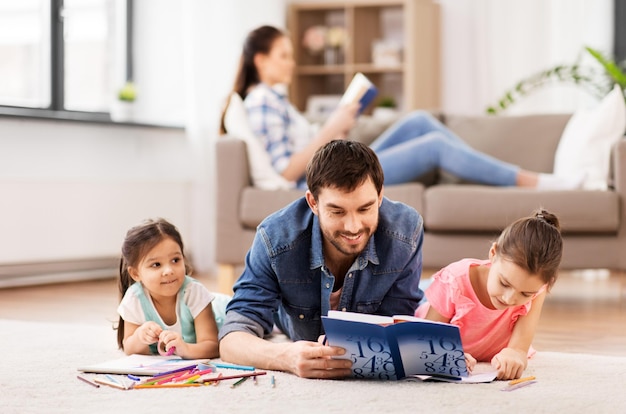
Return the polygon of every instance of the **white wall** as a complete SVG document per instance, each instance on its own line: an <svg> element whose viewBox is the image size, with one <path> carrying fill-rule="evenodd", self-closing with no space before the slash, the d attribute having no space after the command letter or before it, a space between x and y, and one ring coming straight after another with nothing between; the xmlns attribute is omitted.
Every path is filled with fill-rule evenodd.
<svg viewBox="0 0 626 414"><path fill-rule="evenodd" d="M170 219L185 233L189 231L188 208L190 201L189 183L191 175L189 147L182 130L95 125L57 121L0 119L0 193L3 197L0 206L0 264L39 261L78 259L105 256L117 256L126 230L144 218L158 216Z"/></svg>
<svg viewBox="0 0 626 414"><path fill-rule="evenodd" d="M34 260L58 260L118 254L121 241L128 227L147 217L163 216L173 221L180 229L200 271L211 270L213 265L214 178L212 144L216 140L220 108L231 87L245 33L254 27L266 23L284 27L288 0L232 0L224 2L197 0L137 0L136 77L138 90L137 117L139 121L185 126L185 129L142 128L54 121L0 119L0 264ZM506 87L535 68L542 68L560 59L569 60L582 44L588 42L603 49L610 43L611 22L605 7L612 0L440 0L443 13L443 50L444 110L478 114ZM533 40L537 52L524 49L526 40ZM532 104L530 110L545 110L538 104Z"/></svg>
<svg viewBox="0 0 626 414"><path fill-rule="evenodd" d="M531 75L559 64L573 64L585 45L594 47L610 55L612 50L613 14L612 0L439 0L442 11L442 57L443 109L449 112L469 114L484 114L487 106L492 105L520 80ZM510 108L506 113L511 114L553 112L571 112L580 107L591 105L596 101L580 88L562 83L541 90L528 96Z"/></svg>
<svg viewBox="0 0 626 414"><path fill-rule="evenodd" d="M198 271L211 271L213 264L213 242L212 225L214 214L212 144L217 138L219 111L231 87L244 37L249 30L261 24L285 25L285 5L283 0L237 0L226 2L191 0L176 2L161 0L137 0L136 5L136 58L135 75L138 91L135 113L135 121L158 124L186 126L184 129L140 127L7 118L0 118L0 192L0 264L55 260L67 260L106 256L117 256L126 230L145 218L159 216L169 219L180 229Z"/></svg>
<svg viewBox="0 0 626 414"><path fill-rule="evenodd" d="M226 2L195 0L186 0L183 4L184 51L185 59L186 102L187 106L186 121L187 137L193 148L195 171L192 190L193 198L190 214L194 226L188 238L194 246L201 246L195 250L196 267L202 269L211 268L214 264L213 246L217 242L212 227L215 220L215 209L213 144L218 136L220 113L226 98L232 88L245 36L252 29L263 24L270 24L283 27L285 20L285 0L279 0L233 0Z"/></svg>
<svg viewBox="0 0 626 414"><path fill-rule="evenodd" d="M613 0L432 0L441 6L441 31L442 51L441 55L442 109L447 112L462 114L483 115L488 106L492 105L520 80L537 72L561 64L573 64L585 44L610 54L612 50L613 16ZM509 109L508 114L551 112L571 112L580 107L594 105L595 99L577 87L561 84L553 87L548 87L528 96ZM311 2L326 3L326 0L291 0L290 2Z"/></svg>

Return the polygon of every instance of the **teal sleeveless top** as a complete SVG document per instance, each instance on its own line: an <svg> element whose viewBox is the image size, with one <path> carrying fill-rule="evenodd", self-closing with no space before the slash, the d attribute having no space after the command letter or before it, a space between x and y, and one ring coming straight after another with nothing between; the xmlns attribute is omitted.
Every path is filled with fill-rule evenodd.
<svg viewBox="0 0 626 414"><path fill-rule="evenodd" d="M180 323L182 331L182 337L185 342L190 343L196 343L195 325L193 317L189 308L184 300L184 293L187 286L191 283L200 283L186 275L183 285L178 293L177 302L177 318L180 318ZM146 296L141 283L135 283L128 289L134 289L134 292L139 300L147 322L152 321L158 323L164 330L168 328L163 322L161 318L156 311L149 298ZM152 354L158 355L157 343L149 345Z"/></svg>

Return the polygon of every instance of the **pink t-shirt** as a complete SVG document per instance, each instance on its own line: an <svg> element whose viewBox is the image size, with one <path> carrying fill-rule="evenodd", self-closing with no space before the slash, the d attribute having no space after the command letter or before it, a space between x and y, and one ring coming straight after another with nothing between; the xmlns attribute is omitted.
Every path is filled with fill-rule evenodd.
<svg viewBox="0 0 626 414"><path fill-rule="evenodd" d="M526 304L501 310L496 310L485 307L479 300L471 284L469 275L471 266L485 265L490 266L490 260L463 259L449 265L433 275L433 281L425 292L428 302L423 304L416 310L415 316L424 318L430 305L443 316L450 319L450 323L459 326L463 345L465 352L470 354L480 362L490 362L493 357L507 346L512 334L513 328L518 318L527 314L531 307L532 300ZM530 348L529 357L535 352Z"/></svg>

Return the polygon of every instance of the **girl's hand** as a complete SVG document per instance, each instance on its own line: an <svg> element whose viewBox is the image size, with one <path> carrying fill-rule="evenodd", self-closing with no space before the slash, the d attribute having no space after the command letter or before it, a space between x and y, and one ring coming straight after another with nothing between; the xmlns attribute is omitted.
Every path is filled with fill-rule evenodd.
<svg viewBox="0 0 626 414"><path fill-rule="evenodd" d="M135 333L141 343L148 345L152 344L158 341L160 335L162 331L162 327L155 322L149 321L144 323L139 327Z"/></svg>
<svg viewBox="0 0 626 414"><path fill-rule="evenodd" d="M491 365L497 370L497 379L502 380L509 380L516 379L521 377L527 365L528 360L527 356L527 352L523 352L512 348L505 348L494 356L491 361Z"/></svg>
<svg viewBox="0 0 626 414"><path fill-rule="evenodd" d="M331 130L333 139L341 138L341 139L345 138L350 130L355 125L357 113L360 106L358 103L342 105L337 108L330 116L324 125Z"/></svg>
<svg viewBox="0 0 626 414"><path fill-rule="evenodd" d="M475 358L470 354L469 353L465 353L465 360L468 371L470 373L472 372L477 362Z"/></svg>
<svg viewBox="0 0 626 414"><path fill-rule="evenodd" d="M186 344L182 338L179 333L167 330L163 330L159 337L161 344L162 349L168 354L172 348L175 348L173 353L182 357L184 357L186 350Z"/></svg>

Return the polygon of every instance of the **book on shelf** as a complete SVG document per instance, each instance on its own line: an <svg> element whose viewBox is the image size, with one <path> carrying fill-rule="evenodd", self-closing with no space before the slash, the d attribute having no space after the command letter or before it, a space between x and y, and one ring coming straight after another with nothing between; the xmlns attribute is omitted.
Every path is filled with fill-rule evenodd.
<svg viewBox="0 0 626 414"><path fill-rule="evenodd" d="M484 377L479 381L472 381L467 368L459 328L452 324L436 322L405 315L392 317L335 311L329 311L327 316L322 317L327 343L332 346L343 347L346 351L346 355L339 358L352 359L352 377L357 378L398 380L410 377L422 379L439 378L453 382L489 382L495 378L495 374Z"/></svg>
<svg viewBox="0 0 626 414"><path fill-rule="evenodd" d="M183 359L177 356L144 355L136 354L132 354L120 358L90 365L81 366L77 370L83 372L103 374L128 374L142 376L152 376L164 372L180 369L194 365L210 363L210 359Z"/></svg>
<svg viewBox="0 0 626 414"><path fill-rule="evenodd" d="M340 101L340 105L346 104L359 103L360 107L358 113L362 113L365 108L371 103L378 93L377 87L361 72L357 72L354 76L343 95Z"/></svg>

